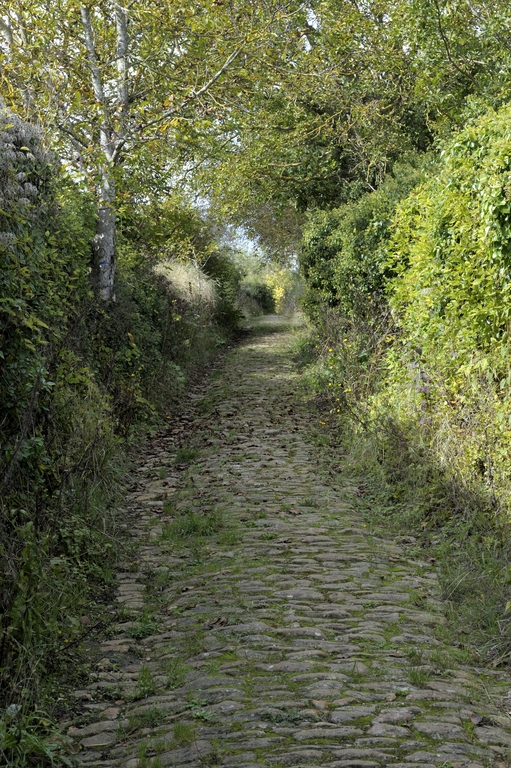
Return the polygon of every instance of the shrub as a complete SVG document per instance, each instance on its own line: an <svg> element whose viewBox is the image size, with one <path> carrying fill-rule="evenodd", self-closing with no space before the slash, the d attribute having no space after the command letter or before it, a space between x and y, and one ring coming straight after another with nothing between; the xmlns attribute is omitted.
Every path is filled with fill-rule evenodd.
<svg viewBox="0 0 511 768"><path fill-rule="evenodd" d="M275 312L275 301L270 287L264 282L263 278L256 276L249 276L242 281L239 289L238 304L246 315L271 314Z"/></svg>
<svg viewBox="0 0 511 768"><path fill-rule="evenodd" d="M46 151L37 132L6 111L0 111L0 336L1 342L0 441L0 710L13 705L18 729L42 696L42 683L73 659L67 648L80 642L80 615L89 611L91 598L100 595L119 548L110 545L115 523L111 508L117 492L122 462L121 437L129 436L138 427L169 411L192 371L207 360L235 324L237 315L230 302L236 293L237 271L218 254L212 254L208 276L201 272L210 298L183 294L176 283L155 272L156 253L171 235L137 210L144 224L120 234L116 303L97 304L90 287L90 244L95 228L93 203L62 171ZM194 245L207 249L211 242L205 238Z"/></svg>
<svg viewBox="0 0 511 768"><path fill-rule="evenodd" d="M392 272L387 259L386 244L391 231L392 220L397 205L420 180L419 161L412 157L409 162L396 165L393 171L377 191L365 194L358 200L344 205L334 210L314 212L310 217L304 233L300 257L301 270L306 282L306 292L303 302L306 313L318 325L322 326L324 314L331 308L335 308L337 314L346 320L365 324L377 321L387 303L385 287L386 281Z"/></svg>
<svg viewBox="0 0 511 768"><path fill-rule="evenodd" d="M396 206L420 180L424 173L420 168L426 164L411 156L409 161L398 165L377 191L363 195L359 200L344 205L336 210L312 213L304 234L300 263L306 286L303 304L306 313L317 328L326 366L325 377L334 397L335 411L349 412L357 424L367 424L368 400L379 384L393 324L388 302L387 282L396 268L388 263L387 247Z"/></svg>
<svg viewBox="0 0 511 768"><path fill-rule="evenodd" d="M484 481L490 493L502 499L509 486L511 422L511 375L509 370L511 301L511 132L509 128L510 108L506 107L497 112L493 111L474 121L445 145L437 174L417 190L398 210L388 264L398 273L390 286L393 310L400 329L401 342L388 357L389 387L395 388L401 409L420 422L442 450L439 455L444 463L467 483Z"/></svg>
<svg viewBox="0 0 511 768"><path fill-rule="evenodd" d="M100 561L108 565L108 550L103 533L109 529L105 510L112 478L111 463L117 449L109 405L78 343L91 299L88 276L89 245L94 223L89 201L62 177L35 130L4 110L0 114L0 295L1 376L0 401L1 420L0 591L0 705L21 701L25 709L38 694L41 677L66 656L66 647L78 628L77 615L87 596L87 583L93 573L101 573Z"/></svg>
<svg viewBox="0 0 511 768"><path fill-rule="evenodd" d="M354 213L361 214L367 205L374 212L386 185L376 194L351 206L327 233L326 244L318 243L331 254L320 300L312 295L312 312L329 338L323 337L326 385L330 387L332 411L339 411L349 460L375 482L366 502L369 514L414 536L437 557L446 598L455 606L457 632L466 632L482 654L500 660L508 657L511 638L508 595L511 434L510 313L511 265L511 108L507 106L497 112L491 110L444 143L440 157L427 179L400 202L380 241L373 240L376 270L368 270L360 244L371 242L373 217L367 216L357 240ZM369 283L381 293L381 305L355 301ZM321 273L321 263L312 261L313 269ZM329 243L336 236L340 253Z"/></svg>

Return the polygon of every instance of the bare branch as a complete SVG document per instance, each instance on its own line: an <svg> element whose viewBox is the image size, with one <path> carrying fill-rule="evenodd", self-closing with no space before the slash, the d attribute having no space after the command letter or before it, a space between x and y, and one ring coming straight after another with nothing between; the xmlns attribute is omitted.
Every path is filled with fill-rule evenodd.
<svg viewBox="0 0 511 768"><path fill-rule="evenodd" d="M239 55L243 50L240 46L228 56L224 63L210 79L202 87L197 90L193 90L178 106L165 110L156 118L146 123L144 127L145 129L149 128L162 121L176 115L181 112L192 102L199 98L211 89L211 88L226 71L231 64Z"/></svg>
<svg viewBox="0 0 511 768"><path fill-rule="evenodd" d="M87 57L91 74L93 88L95 97L100 103L104 105L105 101L103 86L101 78L99 63L95 47L92 25L90 14L90 10L87 6L82 6L81 11L81 16L84 29L86 47L87 51Z"/></svg>
<svg viewBox="0 0 511 768"><path fill-rule="evenodd" d="M191 101L198 98L209 90L216 81L220 78L230 65L239 55L242 51L241 47L237 49L230 55L222 66L208 82L197 91L192 92L189 98L185 100L182 106L184 106Z"/></svg>
<svg viewBox="0 0 511 768"><path fill-rule="evenodd" d="M115 12L117 40L116 51L118 79L117 80L117 86L119 109L124 113L128 105L127 63L128 47L129 44L127 24L127 16L125 10L117 5Z"/></svg>
<svg viewBox="0 0 511 768"><path fill-rule="evenodd" d="M0 17L0 29L3 33L6 40L9 45L13 45L13 39L12 30L10 24L5 21Z"/></svg>
<svg viewBox="0 0 511 768"><path fill-rule="evenodd" d="M67 127L61 123L57 123L58 129L70 137L75 143L81 147L86 148L88 147L88 143L82 139L71 129Z"/></svg>

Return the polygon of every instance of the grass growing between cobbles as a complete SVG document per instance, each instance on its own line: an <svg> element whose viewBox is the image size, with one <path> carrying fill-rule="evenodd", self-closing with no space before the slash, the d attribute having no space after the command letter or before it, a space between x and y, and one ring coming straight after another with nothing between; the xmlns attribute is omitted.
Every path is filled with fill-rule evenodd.
<svg viewBox="0 0 511 768"><path fill-rule="evenodd" d="M148 499L137 534L142 545L138 571L123 573L125 593L134 592L124 613L128 623L113 638L127 640L127 650L105 646L106 663L95 678L104 686L91 694L109 708L122 699L115 745L104 751L101 759L136 768L153 768L166 765L202 767L243 762L275 766L291 757L298 765L364 758L371 762L371 744L354 745L354 738L368 738L387 708L408 708L417 700L418 721L442 720L446 712L438 709L429 684L444 686L437 669L455 685L472 693L472 682L456 678L461 658L434 644L431 627L416 622L415 617L428 612L441 622L438 604L423 604L421 590L437 594L430 563L414 564L388 536L373 540L353 509L353 500L366 500L356 477L337 484L334 473L325 482L301 429L300 406L288 412L288 401L297 395L267 373L288 365L287 350L269 341L259 346L249 343L252 370L238 361L230 401L219 407L223 423L210 425L216 446L210 450L207 430L203 444L188 429L186 439L200 454L195 466L174 465L176 446L161 448L161 459L173 467L175 483L162 502ZM392 758L405 760L414 747L392 738ZM282 457L284 432L296 456L289 467ZM228 436L236 424L243 441L243 458ZM434 751L435 741L417 734L410 722L410 736ZM123 676L107 690L110 672ZM274 483L282 487L279 496L265 489ZM134 521L140 509L138 495L133 499ZM454 709L468 702L462 690ZM343 752L356 746L357 758ZM84 730L77 741L87 747ZM91 722L85 718L79 724L83 730ZM422 629L433 642L419 638ZM251 384L242 379L248 369ZM213 516L220 524L206 523Z"/></svg>
<svg viewBox="0 0 511 768"><path fill-rule="evenodd" d="M167 676L167 689L172 690L177 689L183 685L185 681L187 673L189 669L185 662L179 658L169 658L161 661L161 667Z"/></svg>
<svg viewBox="0 0 511 768"><path fill-rule="evenodd" d="M162 724L168 715L166 711L157 707L150 707L149 709L129 717L128 724L125 728L122 728L123 733L130 734L135 732L142 728L153 728Z"/></svg>

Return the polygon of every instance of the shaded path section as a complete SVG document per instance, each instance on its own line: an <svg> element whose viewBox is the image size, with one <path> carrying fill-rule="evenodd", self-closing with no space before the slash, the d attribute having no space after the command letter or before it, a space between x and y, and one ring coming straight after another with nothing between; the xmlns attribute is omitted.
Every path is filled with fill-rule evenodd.
<svg viewBox="0 0 511 768"><path fill-rule="evenodd" d="M351 488L333 485L320 472L306 434L310 418L296 399L298 376L292 362L293 332L272 318L225 359L207 386L194 394L189 417L191 443L180 449L171 433L159 435L137 470L137 483L126 499L127 525L140 543L136 567L119 574L118 600L123 608L115 634L103 642L95 680L75 696L83 701L89 724L70 729L85 765L130 767L235 766L242 768L265 766L397 767L505 768L511 753L510 681L506 674L464 666L442 638L443 619L436 576L429 563L411 561L396 542L370 534L350 506Z"/></svg>

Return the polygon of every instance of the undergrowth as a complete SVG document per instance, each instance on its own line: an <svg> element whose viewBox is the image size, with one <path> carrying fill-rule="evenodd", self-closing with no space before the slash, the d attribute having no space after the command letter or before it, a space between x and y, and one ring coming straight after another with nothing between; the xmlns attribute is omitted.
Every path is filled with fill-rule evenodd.
<svg viewBox="0 0 511 768"><path fill-rule="evenodd" d="M189 381L234 333L241 315L235 305L241 273L194 209L174 199L157 208L124 209L119 225L115 302L100 302L93 294L90 278L91 240L95 230L94 202L68 178L46 149L37 130L0 108L0 414L0 763L16 768L64 763L71 759L53 722L66 710L66 698L85 665L84 644L108 625L114 569L126 550L114 511L125 475L125 449L171 414ZM182 265L183 253L193 243L194 264ZM154 269L163 253L167 271ZM143 624L133 630L142 638L149 628ZM191 281L200 282L201 290L192 290ZM190 454L179 457L185 463L195 458ZM188 536L186 525L177 534Z"/></svg>
<svg viewBox="0 0 511 768"><path fill-rule="evenodd" d="M497 665L511 658L511 602L508 598L511 562L510 506L511 474L511 398L509 297L511 292L510 266L511 221L509 104L468 121L463 129L441 142L441 152L428 159L411 156L406 163L396 164L378 189L336 209L312 214L306 227L300 262L307 286L304 307L316 329L315 348L317 359L311 371L323 414L322 427L331 424L344 453L342 470L356 474L359 490L356 503L367 511L368 518L395 530L414 534L416 555L437 561L454 637Z"/></svg>
<svg viewBox="0 0 511 768"><path fill-rule="evenodd" d="M318 454L327 471L355 490L349 500L364 516L369 527L402 536L411 557L434 566L438 573L448 622L443 631L452 646L468 650L477 661L499 665L508 663L511 650L511 617L509 601L511 578L511 533L507 520L496 506L487 487L482 484L478 491L459 482L436 461L434 452L422 441L419 432L406 432L393 419L382 416L363 426L358 418L353 418L351 409L339 408L335 393L329 385L328 350L322 355L323 345L313 333L302 339L297 349L296 360L304 372L304 397L317 416L312 438L318 447Z"/></svg>

